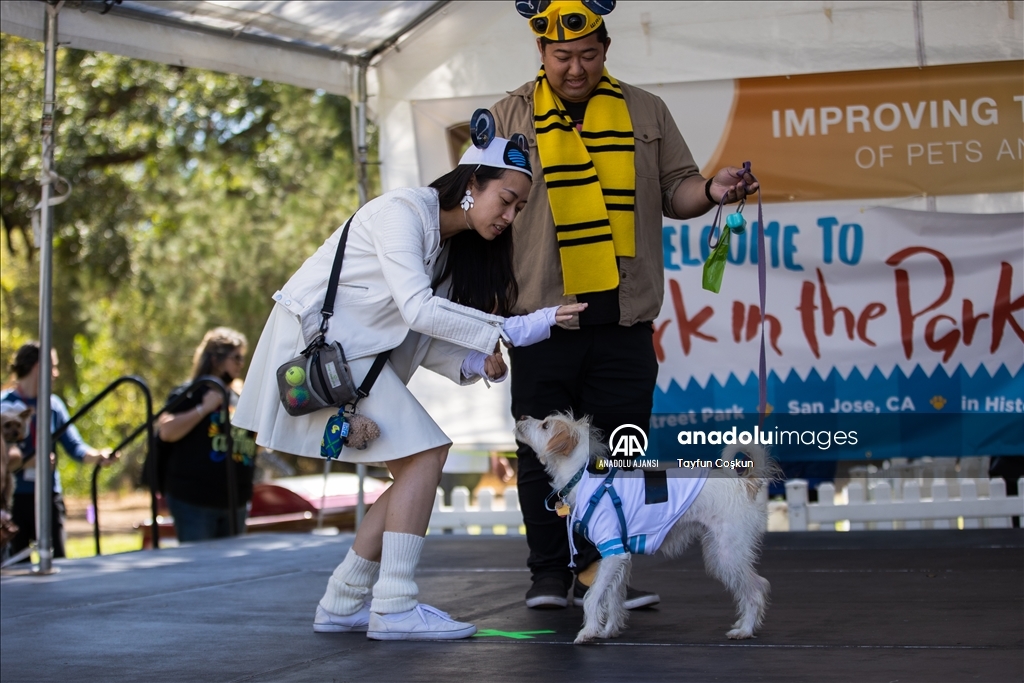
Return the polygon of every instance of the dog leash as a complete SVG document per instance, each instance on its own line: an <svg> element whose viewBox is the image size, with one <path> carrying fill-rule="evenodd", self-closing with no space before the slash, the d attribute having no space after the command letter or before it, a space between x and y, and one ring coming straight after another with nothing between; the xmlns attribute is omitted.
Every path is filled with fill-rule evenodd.
<svg viewBox="0 0 1024 683"><path fill-rule="evenodd" d="M751 161L745 161L741 170L736 176L740 181L738 188L742 196L735 213L727 217L724 228L719 226L728 193L723 194L718 206L707 240L711 253L705 263L703 277L703 288L718 293L720 288L729 246L731 231L741 235L745 229L746 222L741 215L745 204L747 185L744 176L749 175L758 182L751 172ZM759 185L757 192L758 206L757 239L759 304L760 304L760 341L758 383L758 405L759 423L763 425L767 407L767 385L765 336L766 304L766 260L762 198ZM712 238L716 232L720 230L718 240L712 245Z"/></svg>

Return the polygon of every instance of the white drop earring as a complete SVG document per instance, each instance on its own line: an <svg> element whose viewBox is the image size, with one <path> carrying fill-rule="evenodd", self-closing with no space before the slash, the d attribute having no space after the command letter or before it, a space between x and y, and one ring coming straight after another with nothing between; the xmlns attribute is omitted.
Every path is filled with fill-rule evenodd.
<svg viewBox="0 0 1024 683"><path fill-rule="evenodd" d="M465 195L462 199L460 203L461 208L466 212L474 206L474 199L472 196L471 191L467 188Z"/></svg>

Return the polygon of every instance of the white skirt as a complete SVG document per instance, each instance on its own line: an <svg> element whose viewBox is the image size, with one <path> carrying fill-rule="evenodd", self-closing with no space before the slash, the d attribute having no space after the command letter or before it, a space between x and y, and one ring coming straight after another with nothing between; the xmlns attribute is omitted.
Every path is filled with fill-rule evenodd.
<svg viewBox="0 0 1024 683"><path fill-rule="evenodd" d="M283 307L275 305L252 356L243 390L232 420L233 425L257 432L256 444L270 449L310 457L320 457L320 444L327 421L338 410L326 409L298 417L289 415L281 404L277 385L276 372L280 365L299 355L306 346L298 320ZM355 463L374 463L394 460L452 443L406 386L411 372L399 376L390 360L382 370L368 397L360 401L357 412L374 420L380 427L381 435L364 450L343 448L339 460ZM349 361L354 379L358 385L368 372L374 360L373 356Z"/></svg>

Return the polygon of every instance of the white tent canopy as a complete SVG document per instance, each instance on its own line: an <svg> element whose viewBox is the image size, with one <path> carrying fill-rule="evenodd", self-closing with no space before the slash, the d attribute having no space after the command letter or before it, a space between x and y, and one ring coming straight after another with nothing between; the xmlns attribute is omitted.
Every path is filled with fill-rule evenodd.
<svg viewBox="0 0 1024 683"><path fill-rule="evenodd" d="M60 44L161 62L241 74L346 95L353 93L353 67L361 62L370 65L370 106L380 127L383 189L417 184L436 176L438 159L447 164L447 154L435 154L434 146L445 142L435 133L533 77L539 64L532 34L510 0L500 2L388 0L332 2L268 0L83 0L65 2L60 17ZM608 65L619 79L645 87L751 77L1024 59L1024 2L1002 2L971 1L675 2L623 1L607 19L613 42ZM42 41L44 10L38 0L6 0L0 4L0 31Z"/></svg>
<svg viewBox="0 0 1024 683"><path fill-rule="evenodd" d="M468 119L469 113L534 77L539 62L533 37L511 0L500 2L313 2L270 0L208 0L136 1L94 0L64 3L60 16L60 44L144 59L242 74L345 95L359 95L353 74L368 67L369 108L380 130L381 179L384 189L423 184L451 168L445 130ZM1023 59L1024 51L1024 2L869 1L781 2L660 2L621 1L607 20L612 41L608 67L619 79L654 90L669 104L700 165L710 157L715 138L687 135L688 112L721 107L732 99L729 79ZM508 385L460 389L421 372L411 385L458 445L475 448L509 447L511 441ZM6 0L0 4L0 31L39 40L43 37L44 4L30 0Z"/></svg>
<svg viewBox="0 0 1024 683"><path fill-rule="evenodd" d="M60 44L84 50L97 50L152 61L246 75L344 95L352 91L352 66L362 60L368 60L395 44L404 35L447 3L430 0L408 1L293 2L275 1L210 2L201 0L135 1L92 0L63 3L60 19ZM42 41L44 10L38 1L12 1L0 3L0 31Z"/></svg>

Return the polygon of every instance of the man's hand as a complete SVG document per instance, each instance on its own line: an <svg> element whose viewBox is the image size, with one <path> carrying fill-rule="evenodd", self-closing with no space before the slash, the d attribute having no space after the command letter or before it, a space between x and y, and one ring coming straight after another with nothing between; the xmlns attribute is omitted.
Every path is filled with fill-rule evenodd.
<svg viewBox="0 0 1024 683"><path fill-rule="evenodd" d="M709 192L716 203L720 203L723 195L726 195L726 203L734 203L756 192L759 188L759 184L750 173L742 168L732 167L726 167L718 171L712 180Z"/></svg>
<svg viewBox="0 0 1024 683"><path fill-rule="evenodd" d="M703 215L715 207L721 200L723 195L727 195L727 204L756 192L760 187L751 174L738 167L727 167L718 171L713 178L708 191L714 203L709 202L705 190L707 180L699 175L691 176L680 183L672 197L672 210L679 219L688 219Z"/></svg>

